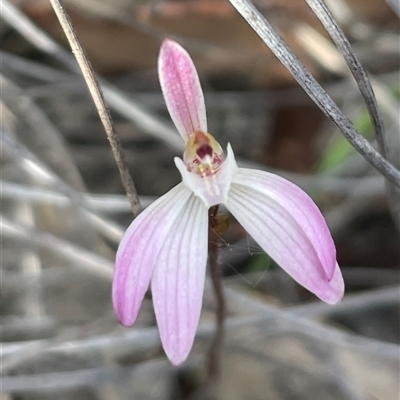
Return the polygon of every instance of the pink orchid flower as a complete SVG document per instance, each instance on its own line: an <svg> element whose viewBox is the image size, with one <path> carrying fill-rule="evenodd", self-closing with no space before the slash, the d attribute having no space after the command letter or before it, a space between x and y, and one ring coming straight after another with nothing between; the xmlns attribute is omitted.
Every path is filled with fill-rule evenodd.
<svg viewBox="0 0 400 400"><path fill-rule="evenodd" d="M327 303L334 304L341 300L344 292L344 283L336 258L336 250L327 225L319 210L309 196L294 184L274 174L257 170L238 168L232 148L228 144L226 157L221 146L207 131L207 121L203 94L195 67L188 53L178 44L171 40L164 40L159 56L158 67L161 86L170 115L186 145L182 160L175 157L175 163L182 176L182 182L152 204L137 217L128 228L121 242L117 253L113 287L113 301L116 314L123 325L131 326L135 321L144 296L151 282L151 287L156 317L164 350L173 364L178 365L186 359L192 347L200 316L206 271L208 240L208 209L214 205L223 204L265 251L296 281Z"/></svg>

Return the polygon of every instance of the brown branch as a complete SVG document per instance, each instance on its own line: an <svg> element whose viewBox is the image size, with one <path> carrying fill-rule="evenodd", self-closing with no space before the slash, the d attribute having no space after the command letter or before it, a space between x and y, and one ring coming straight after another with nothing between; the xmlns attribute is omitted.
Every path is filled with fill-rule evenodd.
<svg viewBox="0 0 400 400"><path fill-rule="evenodd" d="M76 58L96 107L110 143L114 158L118 167L124 187L131 205L132 211L135 216L141 211L141 207L134 184L129 172L119 137L116 132L112 121L110 113L104 99L103 93L95 76L91 65L79 41L69 17L64 8L61 4L60 0L50 0L52 6L71 47L72 51Z"/></svg>

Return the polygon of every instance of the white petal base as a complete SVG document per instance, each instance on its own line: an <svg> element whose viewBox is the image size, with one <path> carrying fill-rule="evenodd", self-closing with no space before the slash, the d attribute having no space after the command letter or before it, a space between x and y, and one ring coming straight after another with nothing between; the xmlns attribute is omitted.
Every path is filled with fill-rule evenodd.
<svg viewBox="0 0 400 400"><path fill-rule="evenodd" d="M238 169L235 159L233 151L230 144L227 145L227 156L225 160L221 165L219 170L214 175L203 177L187 170L185 163L181 159L177 157L174 160L177 167L181 174L184 185L192 191L197 196L202 199L207 208L212 206L226 202L232 181Z"/></svg>

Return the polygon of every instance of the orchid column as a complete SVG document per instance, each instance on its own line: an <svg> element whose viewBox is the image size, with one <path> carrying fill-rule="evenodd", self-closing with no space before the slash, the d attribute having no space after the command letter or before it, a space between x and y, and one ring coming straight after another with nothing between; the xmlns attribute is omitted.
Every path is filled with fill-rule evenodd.
<svg viewBox="0 0 400 400"><path fill-rule="evenodd" d="M189 55L178 43L165 39L161 48L158 67L161 86L169 112L185 144L183 159L175 158L175 163L182 176L182 182L152 204L135 219L127 230L121 242L117 253L113 286L113 300L115 311L122 324L129 326L135 322L141 303L150 284L152 292L154 307L164 350L173 364L178 365L186 359L192 347L201 311L207 260L208 222L208 209L222 203L257 242L292 278L327 303L334 304L341 300L344 292L343 279L336 260L336 250L326 222L317 207L309 196L294 184L276 175L262 171L238 168L232 148L228 143L226 154L212 135L208 133L204 99L197 72Z"/></svg>

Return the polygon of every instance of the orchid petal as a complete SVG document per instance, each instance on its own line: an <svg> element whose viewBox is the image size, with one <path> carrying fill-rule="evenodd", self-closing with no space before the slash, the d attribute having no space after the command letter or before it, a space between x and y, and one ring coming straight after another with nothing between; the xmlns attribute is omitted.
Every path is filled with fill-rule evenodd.
<svg viewBox="0 0 400 400"><path fill-rule="evenodd" d="M131 224L125 233L117 252L112 292L115 312L123 325L130 326L135 322L141 303L148 288L155 264L159 253L164 242L170 233L173 226L187 207L191 193L182 183L175 187L144 210Z"/></svg>
<svg viewBox="0 0 400 400"><path fill-rule="evenodd" d="M186 359L192 347L200 316L203 296L207 255L208 219L208 210L200 199L193 195L180 218L172 227L158 256L157 264L152 277L152 291L154 307L163 347L168 357L174 365L178 365Z"/></svg>
<svg viewBox="0 0 400 400"><path fill-rule="evenodd" d="M215 205L223 203L226 201L232 180L238 169L235 159L233 151L230 144L227 145L227 156L217 172L212 175L203 177L203 176L190 172L184 163L180 158L176 157L174 161L181 174L183 182L195 195L202 199L204 203L208 208Z"/></svg>
<svg viewBox="0 0 400 400"><path fill-rule="evenodd" d="M198 129L207 133L207 124L204 98L198 75L192 60L187 52L177 43L171 40L165 40L162 44L158 61L158 71L161 86L168 110L173 121L180 134L186 143L189 136Z"/></svg>
<svg viewBox="0 0 400 400"><path fill-rule="evenodd" d="M324 219L318 208L308 195L295 185L279 176L262 171L239 169L233 179L226 206L247 231L272 258L290 275L303 286L328 303L335 303L341 300L344 290L344 283L339 269L336 263L336 250L328 228Z"/></svg>

